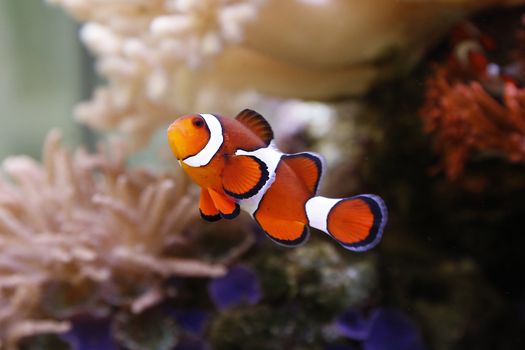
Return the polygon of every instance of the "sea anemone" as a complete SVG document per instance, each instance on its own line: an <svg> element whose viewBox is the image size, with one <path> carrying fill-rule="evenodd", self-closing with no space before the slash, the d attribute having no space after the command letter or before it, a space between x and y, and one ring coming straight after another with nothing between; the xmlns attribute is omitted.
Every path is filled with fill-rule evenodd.
<svg viewBox="0 0 525 350"><path fill-rule="evenodd" d="M182 234L195 219L196 194L176 176L156 173L143 169L128 169L125 165L124 150L116 144L111 146L111 156L102 151L91 155L81 149L72 154L60 144L60 135L55 131L50 133L45 144L42 164L24 156L7 158L2 164L4 176L0 178L0 337L2 348L14 349L19 338L37 333L63 332L69 328L68 318L80 312L105 312L111 306L126 307L136 314L156 304L175 291L164 288L161 282L171 276L216 277L225 273L225 267L195 258L174 256L169 248L184 241Z"/></svg>

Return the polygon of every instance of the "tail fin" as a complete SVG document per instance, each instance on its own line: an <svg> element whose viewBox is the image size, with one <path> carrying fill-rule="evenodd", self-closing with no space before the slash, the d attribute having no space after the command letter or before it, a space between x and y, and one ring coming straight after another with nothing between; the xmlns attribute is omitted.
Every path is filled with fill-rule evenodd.
<svg viewBox="0 0 525 350"><path fill-rule="evenodd" d="M333 199L319 196L313 197L306 202L306 211L310 226L314 227L325 232L347 249L355 251L366 251L377 245L381 239L384 227L387 221L388 212L384 202L379 196L368 194L363 194L357 196L340 199Z"/></svg>

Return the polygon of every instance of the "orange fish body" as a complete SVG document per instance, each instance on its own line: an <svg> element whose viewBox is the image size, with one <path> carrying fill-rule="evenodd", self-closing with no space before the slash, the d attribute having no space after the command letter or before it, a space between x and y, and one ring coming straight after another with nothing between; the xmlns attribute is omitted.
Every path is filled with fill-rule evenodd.
<svg viewBox="0 0 525 350"><path fill-rule="evenodd" d="M373 195L361 195L349 198L333 199L317 196L317 191L324 169L324 163L319 155L312 153L285 154L274 146L272 128L262 116L252 110L244 110L234 119L208 114L197 114L180 117L168 127L168 140L173 152L189 176L201 187L200 206L201 215L205 220L214 221L224 218L231 219L237 216L241 209L251 214L269 238L282 245L295 246L305 241L309 234L308 225L322 230L348 249L358 251L368 250L380 241L387 218L386 206L380 197Z"/></svg>

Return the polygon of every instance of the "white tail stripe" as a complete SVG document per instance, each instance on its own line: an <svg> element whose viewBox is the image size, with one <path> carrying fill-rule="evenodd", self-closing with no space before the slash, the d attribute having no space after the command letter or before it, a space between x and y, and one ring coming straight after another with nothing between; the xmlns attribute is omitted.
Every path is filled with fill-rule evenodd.
<svg viewBox="0 0 525 350"><path fill-rule="evenodd" d="M222 145L224 140L222 127L219 120L214 115L210 114L199 114L203 117L210 132L210 137L207 143L204 148L195 155L187 158L183 160L184 163L192 167L199 167L207 165L215 155Z"/></svg>
<svg viewBox="0 0 525 350"><path fill-rule="evenodd" d="M327 220L330 210L342 199L335 199L318 196L317 197L313 197L307 201L305 207L307 216L309 221L309 225L323 231L328 234L327 224Z"/></svg>

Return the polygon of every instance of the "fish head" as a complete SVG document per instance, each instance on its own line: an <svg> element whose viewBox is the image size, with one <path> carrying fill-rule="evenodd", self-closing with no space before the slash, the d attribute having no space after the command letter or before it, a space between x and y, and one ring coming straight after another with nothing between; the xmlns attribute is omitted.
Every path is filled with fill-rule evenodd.
<svg viewBox="0 0 525 350"><path fill-rule="evenodd" d="M210 138L210 131L204 118L200 115L196 114L186 115L178 118L170 125L167 131L168 142L172 151L178 160L181 161L198 153L206 146Z"/></svg>

